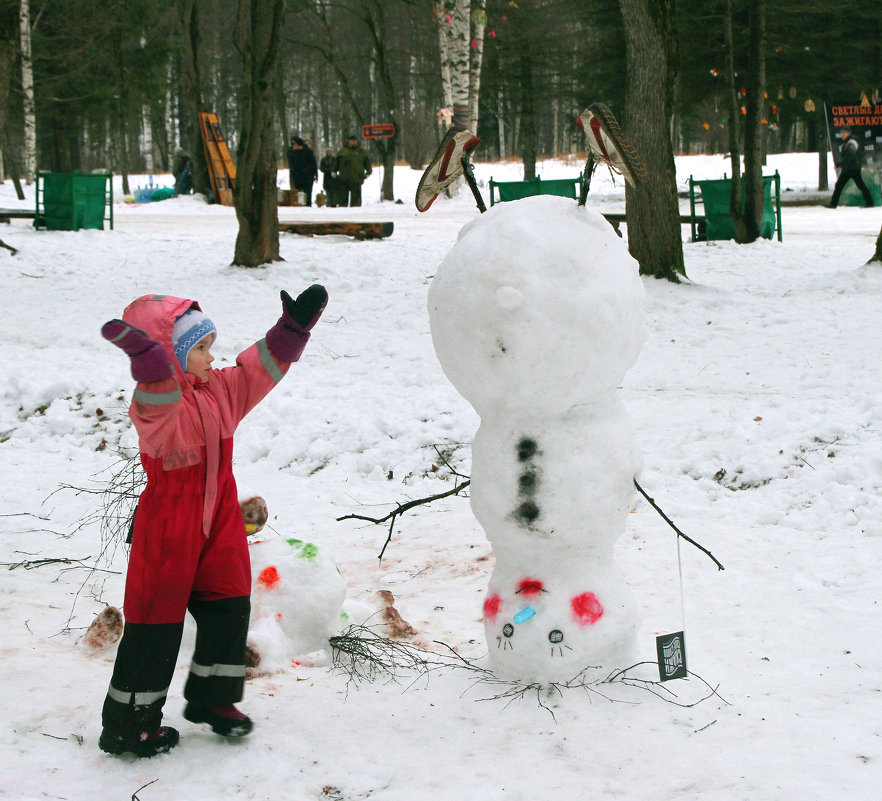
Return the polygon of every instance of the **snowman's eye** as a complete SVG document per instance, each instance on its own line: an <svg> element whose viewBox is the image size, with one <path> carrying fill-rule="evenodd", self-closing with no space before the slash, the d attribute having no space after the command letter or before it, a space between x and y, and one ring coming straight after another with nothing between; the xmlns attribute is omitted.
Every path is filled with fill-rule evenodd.
<svg viewBox="0 0 882 801"><path fill-rule="evenodd" d="M563 633L559 630L556 629L549 632L548 639L553 644L557 644L561 643L564 639Z"/></svg>
<svg viewBox="0 0 882 801"><path fill-rule="evenodd" d="M508 623L504 625L502 630L503 634L506 638L510 638L513 634L514 628L512 624Z"/></svg>

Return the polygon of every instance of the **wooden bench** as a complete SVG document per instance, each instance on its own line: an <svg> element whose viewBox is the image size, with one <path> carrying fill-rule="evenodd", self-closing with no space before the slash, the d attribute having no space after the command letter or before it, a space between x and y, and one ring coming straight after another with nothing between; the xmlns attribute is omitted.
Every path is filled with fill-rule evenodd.
<svg viewBox="0 0 882 801"><path fill-rule="evenodd" d="M680 215L680 220L681 224L688 224L692 226L693 234L693 241L703 241L705 226L705 218L700 215ZM617 233L621 236L620 224L628 222L626 213L603 213L604 217L612 226Z"/></svg>
<svg viewBox="0 0 882 801"><path fill-rule="evenodd" d="M35 216L35 210L15 209L0 209L0 223L10 224L11 219L33 219Z"/></svg>
<svg viewBox="0 0 882 801"><path fill-rule="evenodd" d="M341 235L353 237L358 240L386 238L392 234L394 227L393 222L362 222L336 221L318 222L297 221L293 222L279 222L279 232L298 234L307 236L324 235Z"/></svg>

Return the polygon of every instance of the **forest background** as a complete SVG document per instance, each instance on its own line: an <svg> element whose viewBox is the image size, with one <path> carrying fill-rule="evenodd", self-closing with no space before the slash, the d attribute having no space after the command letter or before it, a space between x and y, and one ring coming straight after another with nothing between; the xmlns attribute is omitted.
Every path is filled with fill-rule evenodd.
<svg viewBox="0 0 882 801"><path fill-rule="evenodd" d="M38 169L57 171L108 169L118 174L169 171L175 147L191 148L192 104L216 113L234 152L242 125L243 55L242 30L250 3L233 0L0 0L0 145L4 158L2 176L22 167L25 153L21 57L21 16L26 6L30 28ZM433 154L447 125L440 111L451 104L444 96L439 28L450 25L456 2L431 0L290 0L282 6L278 61L271 90L279 165L291 135L309 138L317 152L340 147L344 138L364 124L391 121L396 125L395 160L420 169ZM584 134L574 125L577 114L591 102L603 102L623 118L626 86L625 5L617 0L471 0L469 44L472 62L481 50L477 131L483 159L522 158L529 178L534 159L582 150ZM764 152L824 151L830 148L823 123L823 102L872 92L882 73L882 11L874 5L832 0L800 3L798 16L791 2L766 2ZM724 85L727 57L725 21L732 22L735 77L749 66L747 3L715 0L700 3L654 0L643 3L651 14L668 14L672 67L671 137L675 153L727 152L731 111Z"/></svg>

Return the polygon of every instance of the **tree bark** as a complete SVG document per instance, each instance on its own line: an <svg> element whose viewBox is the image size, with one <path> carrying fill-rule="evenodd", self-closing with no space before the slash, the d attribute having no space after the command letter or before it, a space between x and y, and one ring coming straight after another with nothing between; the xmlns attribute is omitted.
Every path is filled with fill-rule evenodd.
<svg viewBox="0 0 882 801"><path fill-rule="evenodd" d="M744 205L745 243L753 242L760 238L764 201L762 170L764 159L763 137L764 127L763 123L766 85L765 54L766 39L765 28L765 13L766 0L752 0L748 3L749 33L749 45L746 107L744 148L745 156L744 168L745 172Z"/></svg>
<svg viewBox="0 0 882 801"><path fill-rule="evenodd" d="M873 256L870 260L870 263L875 262L882 262L882 229L881 229L876 241L875 251Z"/></svg>
<svg viewBox="0 0 882 801"><path fill-rule="evenodd" d="M201 41L199 19L199 0L178 0L178 10L181 34L180 71L180 122L183 148L193 160L193 191L213 200L210 181L198 115L200 111L209 111L204 106L202 95L200 61Z"/></svg>
<svg viewBox="0 0 882 801"><path fill-rule="evenodd" d="M473 134L477 134L479 122L479 108L481 77L481 72L483 61L484 38L487 20L486 9L486 0L471 0L471 8L472 38L470 44L471 54L469 72L469 129Z"/></svg>
<svg viewBox="0 0 882 801"><path fill-rule="evenodd" d="M16 25L19 10L13 0L4 0L0 5L0 183L2 183L5 175L4 162L2 146L3 139L2 134L6 128L8 101L16 57L18 50L18 33Z"/></svg>
<svg viewBox="0 0 882 801"><path fill-rule="evenodd" d="M36 122L32 55L31 48L30 0L21 0L20 7L20 37L24 123L24 176L28 185L34 181L36 172Z"/></svg>
<svg viewBox="0 0 882 801"><path fill-rule="evenodd" d="M730 214L737 242L746 242L747 232L743 210L741 155L739 132L741 115L739 102L740 90L736 82L733 25L733 0L727 0L724 21L724 37L727 56L726 78L728 89L727 93L729 113L728 137L732 175L730 198Z"/></svg>
<svg viewBox="0 0 882 801"><path fill-rule="evenodd" d="M626 186L629 250L639 264L640 273L677 282L685 274L674 158L670 134L673 90L676 76L676 37L674 27L673 0L618 0L625 25L627 56L626 121L625 132L646 164L646 178L634 188Z"/></svg>
<svg viewBox="0 0 882 801"><path fill-rule="evenodd" d="M272 88L278 61L285 16L286 0L239 0L237 27L237 46L243 61L241 125L237 153L237 168L233 195L239 227L233 263L240 266L253 267L280 260L277 199L277 134L274 119Z"/></svg>
<svg viewBox="0 0 882 801"><path fill-rule="evenodd" d="M442 88L445 102L453 111L452 127L460 129L467 128L469 121L470 37L470 0L441 0L436 7L439 30L439 45L441 57Z"/></svg>

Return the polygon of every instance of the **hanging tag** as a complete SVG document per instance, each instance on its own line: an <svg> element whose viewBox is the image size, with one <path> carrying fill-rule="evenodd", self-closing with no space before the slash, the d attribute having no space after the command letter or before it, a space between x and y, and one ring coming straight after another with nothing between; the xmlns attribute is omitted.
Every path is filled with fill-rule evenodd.
<svg viewBox="0 0 882 801"><path fill-rule="evenodd" d="M687 677L688 673L686 665L686 655L684 633L680 632L658 636L656 642L660 680L663 682L668 680Z"/></svg>

